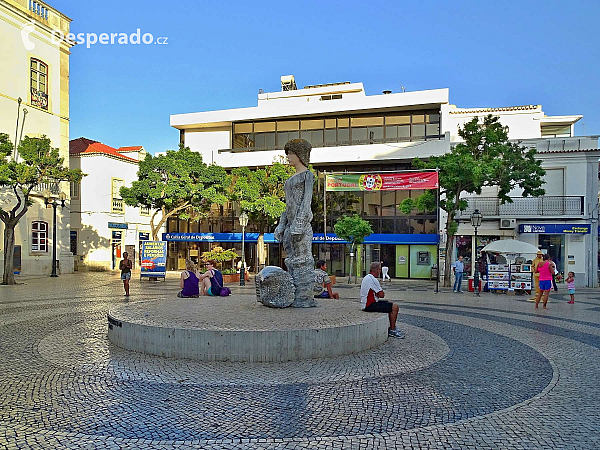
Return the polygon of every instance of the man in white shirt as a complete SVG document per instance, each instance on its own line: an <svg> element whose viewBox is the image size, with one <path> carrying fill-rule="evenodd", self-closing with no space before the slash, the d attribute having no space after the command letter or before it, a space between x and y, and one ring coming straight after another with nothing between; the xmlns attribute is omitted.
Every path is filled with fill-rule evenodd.
<svg viewBox="0 0 600 450"><path fill-rule="evenodd" d="M404 334L396 329L396 322L399 309L398 305L384 300L376 300L384 298L385 295L377 278L381 275L381 262L373 262L370 266L370 273L363 279L360 292L361 300L361 309L366 312L377 312L388 313L389 321L388 336L399 338L405 338Z"/></svg>

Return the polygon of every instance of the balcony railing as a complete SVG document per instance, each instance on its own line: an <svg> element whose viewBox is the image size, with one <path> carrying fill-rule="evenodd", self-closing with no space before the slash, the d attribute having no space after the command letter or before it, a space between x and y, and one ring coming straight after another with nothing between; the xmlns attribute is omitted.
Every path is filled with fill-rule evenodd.
<svg viewBox="0 0 600 450"><path fill-rule="evenodd" d="M322 142L311 142L312 148L332 147L358 145L368 145L390 143L417 142L421 142L429 140L441 140L445 139L445 135L428 135L430 136L412 137L382 138L378 139L350 140ZM219 153L230 152L234 153L239 152L271 151L274 150L283 150L285 143L261 147L250 147L240 148L224 149L218 150Z"/></svg>
<svg viewBox="0 0 600 450"><path fill-rule="evenodd" d="M33 12L35 14L46 20L48 20L49 14L49 9L43 4L37 1L33 0L29 0L29 10Z"/></svg>
<svg viewBox="0 0 600 450"><path fill-rule="evenodd" d="M124 204L122 199L113 198L112 201L112 212L119 213L124 213Z"/></svg>
<svg viewBox="0 0 600 450"><path fill-rule="evenodd" d="M467 209L459 213L459 219L466 219L477 209L482 213L484 217L527 217L550 216L575 216L580 217L584 215L584 196L543 196L541 197L511 197L513 202L501 204L500 199L493 197L479 197L467 199L468 205Z"/></svg>
<svg viewBox="0 0 600 450"><path fill-rule="evenodd" d="M32 191L31 193L35 195L42 195L46 190L50 191L51 195L58 196L60 192L60 187L58 182L47 182L45 183L41 183L36 186Z"/></svg>

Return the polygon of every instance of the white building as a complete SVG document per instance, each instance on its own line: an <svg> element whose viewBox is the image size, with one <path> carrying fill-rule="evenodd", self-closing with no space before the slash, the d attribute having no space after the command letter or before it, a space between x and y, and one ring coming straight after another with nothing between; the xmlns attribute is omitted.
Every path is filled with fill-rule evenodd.
<svg viewBox="0 0 600 450"><path fill-rule="evenodd" d="M119 193L121 186L131 186L132 182L137 180L138 163L145 158L146 152L142 146L114 148L83 137L70 141L70 168L80 168L86 175L79 185L72 185L70 249L76 257L76 270L116 270L123 252L127 251L134 262L134 267L139 267L139 253L142 241L152 239L150 224L150 209L126 206ZM161 216L159 212L156 219L157 223Z"/></svg>
<svg viewBox="0 0 600 450"><path fill-rule="evenodd" d="M489 240L507 236L529 241L550 252L562 270L576 272L578 284L595 285L597 265L597 228L598 160L598 137L573 137L574 125L582 116L546 116L539 104L502 108L461 109L449 104L449 89L366 95L362 83L337 83L297 89L293 77L282 77L282 92L258 94L258 106L244 108L171 115L171 125L180 130L180 140L193 150L202 153L206 162L214 162L228 168L243 166L259 167L271 164L274 158L283 155L283 146L288 140L299 137L312 142L311 164L320 172L371 172L410 169L413 157L426 158L446 153L458 139L458 128L473 117L494 114L509 128L509 137L537 148L547 174L546 196L542 198L517 198L513 204L499 207L495 189L489 189L470 203L470 209L461 215L461 220L468 222L469 212L478 207L486 217L479 233ZM428 279L431 266L437 262L435 215L402 215L396 205L408 196L417 196L419 192L360 192L358 208L365 219L370 221L375 231L364 248L363 271L371 260L388 260L391 276ZM314 256L331 260L330 270L337 274L348 273L348 253L338 244L320 244ZM461 224L459 231L463 244L458 250L470 258L475 249L470 226ZM233 231L237 230L206 228L201 224L195 229L185 226L185 232ZM323 230L323 218L316 217L313 226L315 232ZM222 221L236 227L235 212L232 208L232 217ZM334 217L328 218L328 235L333 232ZM445 229L443 219L439 229ZM427 252L431 257L421 258Z"/></svg>
<svg viewBox="0 0 600 450"><path fill-rule="evenodd" d="M51 38L53 30L59 30L65 35L69 33L71 19L45 3L31 0L0 0L0 132L7 133L14 144L21 136L40 137L45 134L51 141L52 146L58 148L67 166L69 147L69 58L71 45L66 42L54 43ZM16 228L14 267L23 274L50 274L52 263L52 233L53 209L46 208L41 193L48 187L56 197L61 191L68 195L69 191L68 182L49 186L42 186L31 195L33 204ZM60 273L73 272L73 257L69 250L69 214L57 207L57 260ZM19 110L19 130L15 130ZM0 222L0 232L4 233L4 226ZM15 196L3 196L3 201ZM0 255L2 260L4 247Z"/></svg>

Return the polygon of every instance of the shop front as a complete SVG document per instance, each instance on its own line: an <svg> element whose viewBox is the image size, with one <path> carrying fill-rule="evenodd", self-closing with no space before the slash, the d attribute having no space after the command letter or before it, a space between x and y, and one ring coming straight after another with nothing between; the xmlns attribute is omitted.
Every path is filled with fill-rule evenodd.
<svg viewBox="0 0 600 450"><path fill-rule="evenodd" d="M587 249L592 247L585 244L590 237L592 225L588 223L567 224L569 223L555 224L550 223L542 224L532 224L524 223L519 225L520 239L537 246L542 252L547 253L556 265L559 272L564 275L570 271L574 272L576 276L576 285L586 285L588 261L589 256Z"/></svg>
<svg viewBox="0 0 600 450"><path fill-rule="evenodd" d="M216 246L220 246L226 249L232 249L240 256L242 252L242 233L163 233L162 240L169 242L167 253L167 270L184 270L186 258L198 263L203 252L209 251ZM245 259L249 271L255 271L257 258L257 245L259 241L259 233L245 233L244 241Z"/></svg>

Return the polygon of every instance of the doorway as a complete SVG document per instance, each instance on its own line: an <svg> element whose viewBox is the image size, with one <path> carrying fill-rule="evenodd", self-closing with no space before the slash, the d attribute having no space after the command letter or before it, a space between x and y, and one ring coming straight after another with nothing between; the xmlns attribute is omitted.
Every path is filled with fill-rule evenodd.
<svg viewBox="0 0 600 450"><path fill-rule="evenodd" d="M111 251L112 255L112 269L114 270L118 267L119 261L122 256L122 231L112 231Z"/></svg>
<svg viewBox="0 0 600 450"><path fill-rule="evenodd" d="M559 273L563 274L564 272L565 239L565 235L553 234L539 234L539 247L549 255L556 266Z"/></svg>

